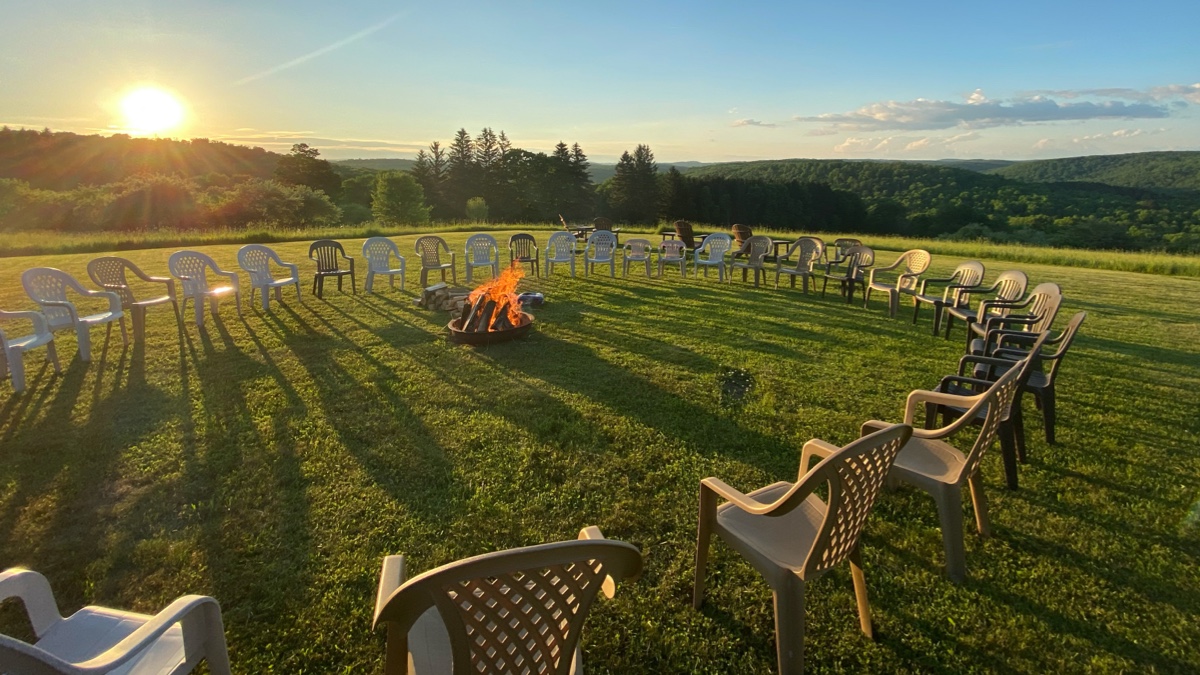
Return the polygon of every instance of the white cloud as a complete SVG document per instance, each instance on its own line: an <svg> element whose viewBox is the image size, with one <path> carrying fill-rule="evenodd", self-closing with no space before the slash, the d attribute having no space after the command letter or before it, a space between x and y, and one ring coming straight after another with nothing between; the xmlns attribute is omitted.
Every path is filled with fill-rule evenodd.
<svg viewBox="0 0 1200 675"><path fill-rule="evenodd" d="M748 119L743 119L735 120L730 126L737 127L755 126L758 127L773 128L777 126L776 124L764 122L758 120L746 118Z"/></svg>
<svg viewBox="0 0 1200 675"><path fill-rule="evenodd" d="M1186 85L1175 84L1151 87L1144 90L1129 88L1100 88L1069 90L1041 90L1029 92L1024 96L1045 96L1069 99L1084 98L1088 97L1097 98L1116 99L1139 102L1158 102L1180 100L1200 104L1200 83Z"/></svg>

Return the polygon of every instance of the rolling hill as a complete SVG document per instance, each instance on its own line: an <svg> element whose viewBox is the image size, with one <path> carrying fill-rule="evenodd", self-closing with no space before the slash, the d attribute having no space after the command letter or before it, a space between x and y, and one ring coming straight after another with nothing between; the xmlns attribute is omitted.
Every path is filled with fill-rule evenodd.
<svg viewBox="0 0 1200 675"><path fill-rule="evenodd" d="M1151 152L1120 155L1102 155L1019 162L986 171L989 173L1018 181L1043 183L1066 182L1086 182L1163 191L1200 191L1200 152Z"/></svg>

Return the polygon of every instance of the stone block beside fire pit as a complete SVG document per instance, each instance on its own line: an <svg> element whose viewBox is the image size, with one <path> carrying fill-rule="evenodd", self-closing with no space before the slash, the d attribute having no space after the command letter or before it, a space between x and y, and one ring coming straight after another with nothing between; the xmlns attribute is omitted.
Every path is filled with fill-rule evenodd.
<svg viewBox="0 0 1200 675"><path fill-rule="evenodd" d="M414 300L415 305L426 309L447 311L461 313L463 308L466 304L470 290L462 287L451 287L443 282L426 288L422 293L421 297Z"/></svg>

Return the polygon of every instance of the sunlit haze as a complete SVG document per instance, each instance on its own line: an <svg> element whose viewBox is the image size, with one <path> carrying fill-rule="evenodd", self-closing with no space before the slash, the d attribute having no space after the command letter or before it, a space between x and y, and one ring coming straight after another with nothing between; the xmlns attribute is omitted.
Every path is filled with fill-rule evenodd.
<svg viewBox="0 0 1200 675"><path fill-rule="evenodd" d="M966 3L925 2L759 3L628 2L596 3L393 2L179 3L63 1L50 3L8 3L0 52L0 124L86 133L203 137L285 151L299 141L320 148L323 157L410 157L434 140L447 142L458 128L504 130L516 146L544 152L560 140L580 143L592 159L607 162L638 143L649 143L660 161L711 161L797 157L929 159L963 157L1014 159L1200 148L1200 43L1194 38L1200 7L1194 0L1149 0L1139 3L1048 2ZM156 83L135 99L120 98L136 83Z"/></svg>

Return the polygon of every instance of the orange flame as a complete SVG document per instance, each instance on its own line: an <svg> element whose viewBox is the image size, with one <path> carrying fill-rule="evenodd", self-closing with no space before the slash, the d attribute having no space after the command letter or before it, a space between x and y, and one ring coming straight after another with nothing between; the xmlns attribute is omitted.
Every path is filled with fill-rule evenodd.
<svg viewBox="0 0 1200 675"><path fill-rule="evenodd" d="M522 321L522 314L515 290L519 282L524 276L523 268L515 264L504 270L499 276L491 279L478 287L469 294L468 299L469 303L473 303L482 298L496 302L496 309L492 316L498 318L505 311L508 319L512 326L518 326ZM495 318L493 318L492 324L487 327L488 332L494 329Z"/></svg>

